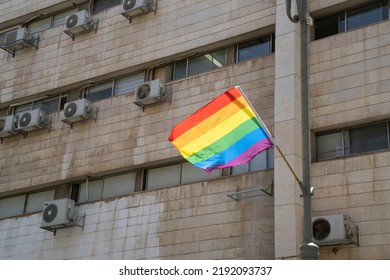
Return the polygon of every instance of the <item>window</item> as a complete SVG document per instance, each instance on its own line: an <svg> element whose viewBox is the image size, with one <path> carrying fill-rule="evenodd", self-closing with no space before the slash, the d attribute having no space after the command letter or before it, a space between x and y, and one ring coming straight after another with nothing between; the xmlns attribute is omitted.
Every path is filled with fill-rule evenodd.
<svg viewBox="0 0 390 280"><path fill-rule="evenodd" d="M380 150L389 148L389 122L376 124L329 133L320 134L316 136L316 152L317 160L321 160L335 158L350 155Z"/></svg>
<svg viewBox="0 0 390 280"><path fill-rule="evenodd" d="M187 162L181 163L162 167L154 168L147 170L146 176L145 189L149 190L175 186L188 183L205 180L208 180L220 177L222 173L221 170L214 170L209 174Z"/></svg>
<svg viewBox="0 0 390 280"><path fill-rule="evenodd" d="M13 217L25 214L38 212L43 210L44 203L54 199L55 189L50 189L52 190L48 190L32 193L12 197L0 199L0 219L6 218Z"/></svg>
<svg viewBox="0 0 390 280"><path fill-rule="evenodd" d="M114 90L114 95L119 95L131 92L134 92L137 85L138 84L143 83L145 79L144 76L144 72L136 74L133 75L118 79L114 81L115 85Z"/></svg>
<svg viewBox="0 0 390 280"><path fill-rule="evenodd" d="M88 90L87 99L93 102L107 98L111 97L112 95L112 82L107 82L109 83L106 83L91 87Z"/></svg>
<svg viewBox="0 0 390 280"><path fill-rule="evenodd" d="M39 108L43 110L47 114L53 113L63 109L65 104L66 103L68 99L68 95L65 93L58 96L44 99L35 101L28 103L15 107L14 112L15 113L19 113L34 109L38 109Z"/></svg>
<svg viewBox="0 0 390 280"><path fill-rule="evenodd" d="M97 13L101 11L117 5L121 4L121 0L95 0L93 3L93 13Z"/></svg>
<svg viewBox="0 0 390 280"><path fill-rule="evenodd" d="M78 11L78 8L74 8L60 13L49 16L39 20L33 21L30 23L28 25L29 32L32 34L35 33L54 27L65 24L65 18L69 15L74 13Z"/></svg>
<svg viewBox="0 0 390 280"><path fill-rule="evenodd" d="M134 173L129 173L120 175L108 177L103 179L91 181L89 182L81 183L79 187L79 193L78 202L96 201L101 199L115 197L128 194L134 192L135 188L136 174Z"/></svg>
<svg viewBox="0 0 390 280"><path fill-rule="evenodd" d="M51 18L49 17L41 20L35 21L29 24L28 27L29 31L31 34L36 33L43 30L48 29L51 27Z"/></svg>
<svg viewBox="0 0 390 280"><path fill-rule="evenodd" d="M221 68L226 66L229 62L238 62L247 60L266 55L274 52L274 46L275 38L274 34L269 34L269 35L245 42L212 52L192 57L175 62L170 65L172 69L172 80L176 80Z"/></svg>
<svg viewBox="0 0 390 280"><path fill-rule="evenodd" d="M135 91L137 84L144 82L144 73L142 72L117 79L101 84L91 87L87 89L87 99L94 102L111 97Z"/></svg>
<svg viewBox="0 0 390 280"><path fill-rule="evenodd" d="M245 164L239 165L231 168L231 174L234 175L257 171L262 170L270 169L274 167L274 148L269 148L256 156L249 162Z"/></svg>
<svg viewBox="0 0 390 280"><path fill-rule="evenodd" d="M273 52L274 50L274 34L270 34L270 35L257 39L242 43L237 44L237 48L236 59L237 62L248 60L257 57L269 54Z"/></svg>
<svg viewBox="0 0 390 280"><path fill-rule="evenodd" d="M222 49L217 51L190 58L173 63L173 79L175 80L202 73L226 66L226 49Z"/></svg>
<svg viewBox="0 0 390 280"><path fill-rule="evenodd" d="M338 14L333 15L318 19L315 22L315 40L343 32L344 32L372 24L389 18L389 11L388 0L381 0L360 7L344 11Z"/></svg>

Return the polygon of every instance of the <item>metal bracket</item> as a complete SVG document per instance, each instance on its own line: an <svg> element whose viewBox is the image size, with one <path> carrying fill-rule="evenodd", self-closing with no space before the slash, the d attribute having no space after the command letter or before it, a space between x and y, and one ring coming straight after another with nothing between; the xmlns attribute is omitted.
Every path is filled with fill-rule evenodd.
<svg viewBox="0 0 390 280"><path fill-rule="evenodd" d="M76 226L82 228L82 231L84 231L85 221L86 214L84 211L84 215L77 218L76 219L73 225L74 226Z"/></svg>
<svg viewBox="0 0 390 280"><path fill-rule="evenodd" d="M63 32L66 34L73 39L71 40L74 41L75 37L77 37L83 35L92 31L96 31L95 32L96 35L99 23L99 19L98 18L96 22L91 22L89 26L91 27L83 31L76 34L70 34L70 32Z"/></svg>
<svg viewBox="0 0 390 280"><path fill-rule="evenodd" d="M38 47L40 38L38 35L35 39L32 35L31 38L26 40L20 45L19 46L16 44L12 44L1 46L2 49L8 53L12 55L12 57L15 57L16 51L30 47L35 47L36 50L38 50Z"/></svg>
<svg viewBox="0 0 390 280"><path fill-rule="evenodd" d="M157 0L156 1L155 3L153 3L154 1L152 0L150 0L150 3L146 5L150 10L154 12L155 16L156 14L157 8ZM124 16L129 20L129 24L131 24L133 16ZM148 12L143 12L145 13L139 14L140 15L145 14Z"/></svg>
<svg viewBox="0 0 390 280"><path fill-rule="evenodd" d="M235 200L236 201L238 201L245 198L262 195L266 194L269 196L273 196L273 186L274 188L273 180L270 185L263 187L254 187L247 189L240 190L239 186L237 186L237 188L235 192L228 193L227 196ZM244 198L244 194L250 194L249 196L245 196Z"/></svg>

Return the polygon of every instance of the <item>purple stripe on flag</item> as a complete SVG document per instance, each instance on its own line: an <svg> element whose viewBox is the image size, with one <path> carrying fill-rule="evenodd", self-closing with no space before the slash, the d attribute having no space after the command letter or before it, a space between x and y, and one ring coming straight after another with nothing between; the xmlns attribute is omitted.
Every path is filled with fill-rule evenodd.
<svg viewBox="0 0 390 280"><path fill-rule="evenodd" d="M222 168L234 166L246 163L252 159L254 157L261 152L274 145L273 144L272 141L268 138L266 138L256 143L245 151L245 152L239 155L239 156L227 163L222 165L214 166L211 168L205 171L210 172L215 169L222 169Z"/></svg>

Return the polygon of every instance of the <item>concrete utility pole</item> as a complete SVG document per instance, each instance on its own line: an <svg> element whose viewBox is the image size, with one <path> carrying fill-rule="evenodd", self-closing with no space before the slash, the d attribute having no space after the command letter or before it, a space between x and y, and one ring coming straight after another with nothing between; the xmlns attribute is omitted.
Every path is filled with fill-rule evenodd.
<svg viewBox="0 0 390 280"><path fill-rule="evenodd" d="M302 180L299 184L302 192L303 202L304 221L303 226L303 242L299 248L299 255L301 259L318 259L319 255L319 247L313 242L312 219L312 194L311 181L310 166L311 162L310 157L310 139L309 118L308 85L308 41L307 37L308 31L308 20L310 20L308 13L307 0L296 0L297 9L298 15L292 16L291 13L291 0L286 0L286 9L287 15L291 22L300 24L301 62L301 93L302 135Z"/></svg>

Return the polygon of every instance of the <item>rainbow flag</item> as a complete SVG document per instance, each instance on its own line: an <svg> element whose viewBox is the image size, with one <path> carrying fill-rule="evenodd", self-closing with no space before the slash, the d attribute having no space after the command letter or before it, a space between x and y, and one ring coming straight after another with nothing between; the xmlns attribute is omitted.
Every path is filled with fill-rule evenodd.
<svg viewBox="0 0 390 280"><path fill-rule="evenodd" d="M258 119L243 95L239 87L233 87L219 96L191 115L173 128L169 137L169 141L175 146L186 160L209 173L213 170L243 164L249 161L259 153L273 145L272 139L262 121Z"/></svg>

